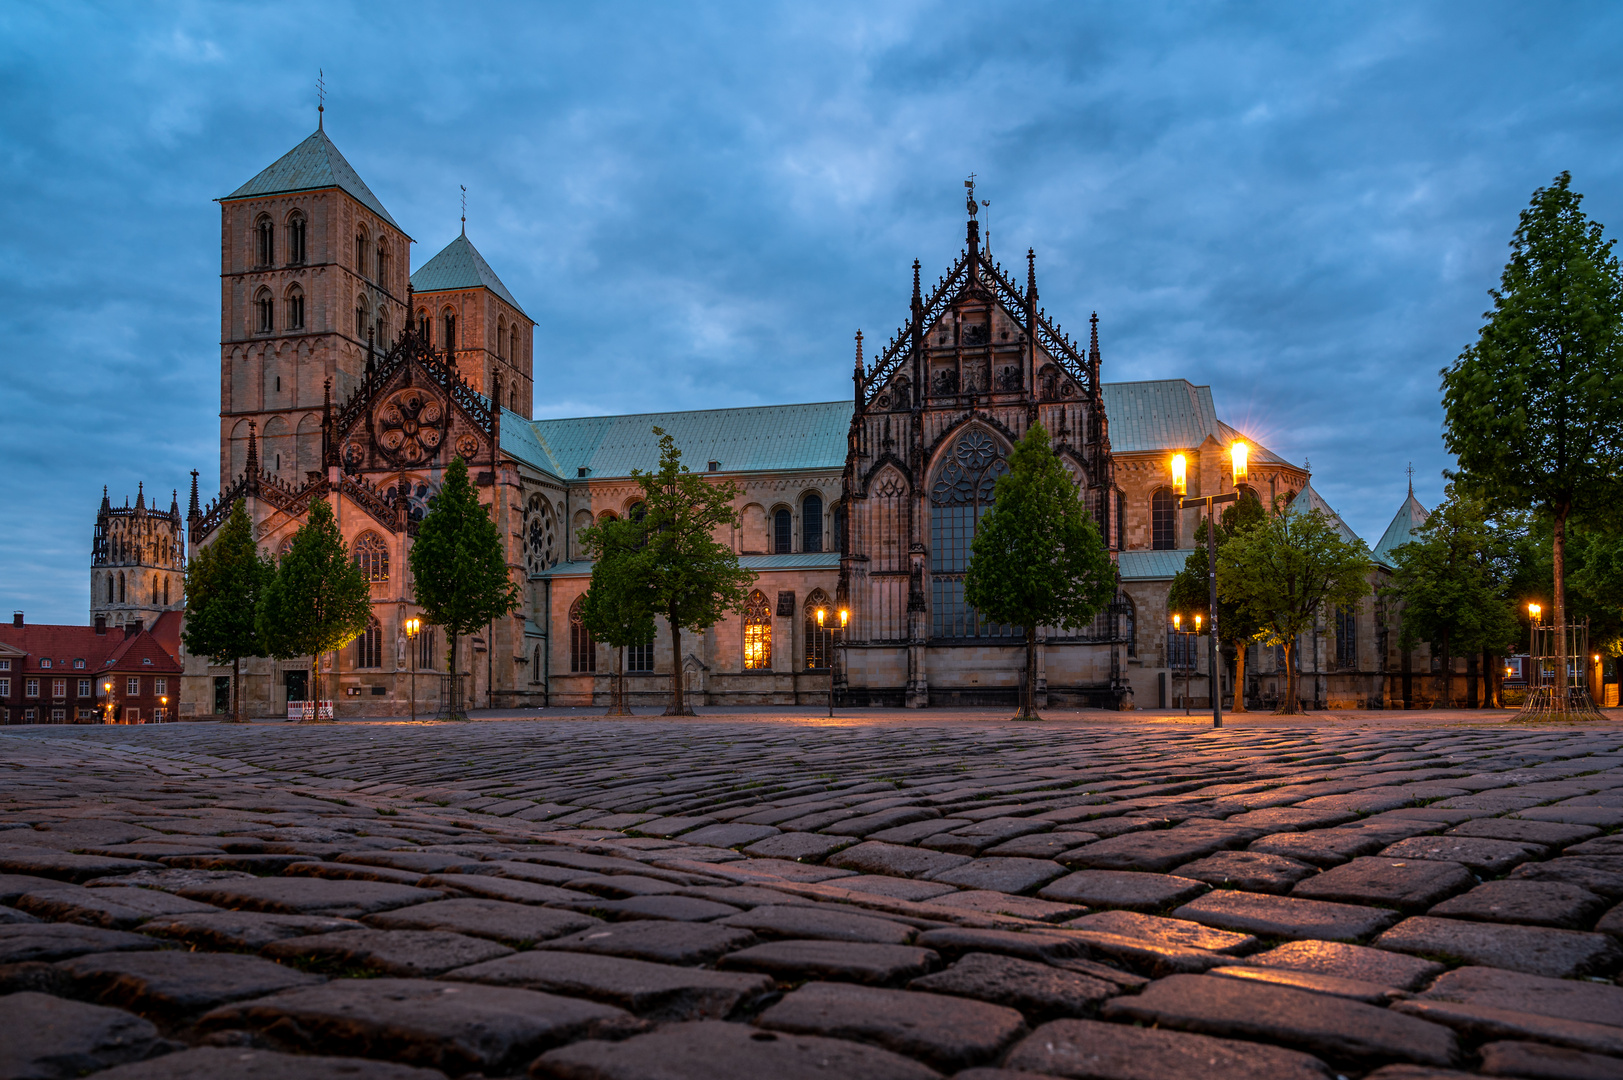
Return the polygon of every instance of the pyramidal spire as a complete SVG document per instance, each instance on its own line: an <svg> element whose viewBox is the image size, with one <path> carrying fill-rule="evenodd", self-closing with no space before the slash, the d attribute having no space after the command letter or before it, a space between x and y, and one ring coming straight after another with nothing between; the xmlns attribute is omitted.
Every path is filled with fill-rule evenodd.
<svg viewBox="0 0 1623 1080"><path fill-rule="evenodd" d="M256 421L249 419L249 437L245 472L247 476L252 477L258 475L258 457L256 435Z"/></svg>
<svg viewBox="0 0 1623 1080"><path fill-rule="evenodd" d="M145 507L144 500L144 481L138 484L138 494L135 507L138 512L144 511Z"/></svg>
<svg viewBox="0 0 1623 1080"><path fill-rule="evenodd" d="M109 511L111 508L108 492L108 488L104 485L104 491L101 506L101 511Z"/></svg>
<svg viewBox="0 0 1623 1080"><path fill-rule="evenodd" d="M198 518L201 512L199 503L198 470L191 470L191 484L188 514L188 519Z"/></svg>

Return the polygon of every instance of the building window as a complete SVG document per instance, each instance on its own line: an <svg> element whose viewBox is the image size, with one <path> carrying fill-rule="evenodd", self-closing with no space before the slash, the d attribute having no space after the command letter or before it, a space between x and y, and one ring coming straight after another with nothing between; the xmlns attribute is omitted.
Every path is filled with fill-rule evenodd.
<svg viewBox="0 0 1623 1080"><path fill-rule="evenodd" d="M53 661L48 658L44 658L39 661L39 667L43 669L51 669L53 666Z"/></svg>
<svg viewBox="0 0 1623 1080"><path fill-rule="evenodd" d="M77 710L77 719L82 722L95 720L96 714L96 709L87 707L82 707ZM0 714L4 714L4 710L0 710Z"/></svg>
<svg viewBox="0 0 1623 1080"><path fill-rule="evenodd" d="M286 302L286 318L287 328L295 330L304 328L305 319L305 299L301 289L296 284L288 292Z"/></svg>
<svg viewBox="0 0 1623 1080"><path fill-rule="evenodd" d="M154 684L154 695L164 695L168 693L167 686L167 677L155 677Z"/></svg>
<svg viewBox="0 0 1623 1080"><path fill-rule="evenodd" d="M355 309L355 337L359 339L366 337L369 320L369 316L364 298L357 298L357 305Z"/></svg>
<svg viewBox="0 0 1623 1080"><path fill-rule="evenodd" d="M984 429L972 428L959 436L938 466L931 483L931 548L932 634L937 638L1007 637L1015 633L1014 628L985 621L964 599L964 583L973 539L983 514L991 508L996 480L1008 470L1000 445Z"/></svg>
<svg viewBox="0 0 1623 1080"><path fill-rule="evenodd" d="M497 359L504 360L508 359L506 345L507 338L504 320L499 319L496 334L496 343Z"/></svg>
<svg viewBox="0 0 1623 1080"><path fill-rule="evenodd" d="M628 646L626 652L626 670L632 672L654 672L654 642Z"/></svg>
<svg viewBox="0 0 1623 1080"><path fill-rule="evenodd" d="M804 499L802 505L802 552L821 552L823 548L823 502L818 494L809 494Z"/></svg>
<svg viewBox="0 0 1623 1080"><path fill-rule="evenodd" d="M357 273L364 276L366 271L366 264L367 240L364 233L358 233L355 238L355 262Z"/></svg>
<svg viewBox="0 0 1623 1080"><path fill-rule="evenodd" d="M261 216L256 223L256 246L257 266L262 267L268 267L272 265L274 255L273 246L274 231L271 219L267 216Z"/></svg>
<svg viewBox="0 0 1623 1080"><path fill-rule="evenodd" d="M582 621L583 597L578 597L569 608L570 658L570 671L576 673L587 673L596 671L596 644Z"/></svg>
<svg viewBox="0 0 1623 1080"><path fill-rule="evenodd" d="M8 678L0 678L0 698L9 698L11 694L11 680Z"/></svg>
<svg viewBox="0 0 1623 1080"><path fill-rule="evenodd" d="M52 682L52 697L56 699L62 699L66 697L67 689L67 679L54 679Z"/></svg>
<svg viewBox="0 0 1623 1080"><path fill-rule="evenodd" d="M356 667L362 669L375 669L382 667L382 635L380 622L373 616L365 632L356 639Z"/></svg>
<svg viewBox="0 0 1623 1080"><path fill-rule="evenodd" d="M759 590L753 590L749 596L744 616L744 669L749 670L767 670L771 669L772 633L771 610L766 595ZM780 511L783 515L787 518L787 511Z"/></svg>
<svg viewBox="0 0 1623 1080"><path fill-rule="evenodd" d="M1336 663L1338 668L1344 670L1356 670L1358 665L1357 650L1357 620L1355 608L1338 606L1335 612Z"/></svg>
<svg viewBox="0 0 1623 1080"><path fill-rule="evenodd" d="M448 353L456 350L456 315L448 310L443 316L443 336L442 347Z"/></svg>
<svg viewBox="0 0 1623 1080"><path fill-rule="evenodd" d="M74 669L81 670L85 668L85 661L81 658L75 658L72 665Z"/></svg>
<svg viewBox="0 0 1623 1080"><path fill-rule="evenodd" d="M1126 507L1126 496L1124 492L1118 490L1115 494L1115 525L1116 549L1121 550L1127 550Z"/></svg>
<svg viewBox="0 0 1623 1080"><path fill-rule="evenodd" d="M39 688L40 680L37 678L30 678L25 680L25 696L31 698L37 698L39 695Z"/></svg>
<svg viewBox="0 0 1623 1080"><path fill-rule="evenodd" d="M140 696L141 690L139 677L128 677L126 681L126 693L130 696Z"/></svg>
<svg viewBox="0 0 1623 1080"><path fill-rule="evenodd" d="M774 553L781 554L787 554L792 552L793 527L791 512L787 509L779 509L774 514Z"/></svg>
<svg viewBox="0 0 1623 1080"><path fill-rule="evenodd" d="M387 247L380 242L376 251L376 280L387 288L389 264L389 255Z"/></svg>
<svg viewBox="0 0 1623 1080"><path fill-rule="evenodd" d="M0 659L0 671L11 671L11 663L10 659Z"/></svg>
<svg viewBox="0 0 1623 1080"><path fill-rule="evenodd" d="M255 313L257 333L270 333L274 331L274 317L272 297L268 290L261 290L255 301Z"/></svg>
<svg viewBox="0 0 1623 1080"><path fill-rule="evenodd" d="M122 603L126 601L126 582L124 573L120 573L118 577L118 586L119 602Z"/></svg>
<svg viewBox="0 0 1623 1080"><path fill-rule="evenodd" d="M306 223L302 214L295 212L289 219L286 227L287 247L287 262L291 265L303 264L306 260Z"/></svg>
<svg viewBox="0 0 1623 1080"><path fill-rule="evenodd" d="M833 666L834 652L840 633L838 613L822 589L815 589L806 599L804 613L805 666L807 670L826 670ZM817 617L818 609L825 611L824 624L819 628Z"/></svg>
<svg viewBox="0 0 1623 1080"><path fill-rule="evenodd" d="M436 671L438 658L437 645L437 632L431 627L423 629L418 636L418 667Z"/></svg>
<svg viewBox="0 0 1623 1080"><path fill-rule="evenodd" d="M1175 671L1195 671L1200 635L1168 630L1168 647L1169 667Z"/></svg>
<svg viewBox="0 0 1623 1080"><path fill-rule="evenodd" d="M65 721L66 717L66 710L61 708L54 708L51 713L51 719L53 723L61 723Z"/></svg>
<svg viewBox="0 0 1623 1080"><path fill-rule="evenodd" d="M354 561L369 582L387 582L389 578L389 559L387 545L377 534L369 532L362 535L357 541L353 550Z"/></svg>
<svg viewBox="0 0 1623 1080"><path fill-rule="evenodd" d="M1177 545L1177 498L1170 489L1160 488L1155 491L1152 497L1152 550L1168 550L1175 549Z"/></svg>
<svg viewBox="0 0 1623 1080"><path fill-rule="evenodd" d="M35 723L37 718L37 710L32 708L24 709L24 722L30 724Z"/></svg>
<svg viewBox="0 0 1623 1080"><path fill-rule="evenodd" d="M77 686L77 696L83 698L88 698L92 696L92 679L79 679ZM0 692L0 696L4 696L4 692Z"/></svg>
<svg viewBox="0 0 1623 1080"><path fill-rule="evenodd" d="M153 721L159 723L166 722L168 709L163 707L158 707L153 710Z"/></svg>

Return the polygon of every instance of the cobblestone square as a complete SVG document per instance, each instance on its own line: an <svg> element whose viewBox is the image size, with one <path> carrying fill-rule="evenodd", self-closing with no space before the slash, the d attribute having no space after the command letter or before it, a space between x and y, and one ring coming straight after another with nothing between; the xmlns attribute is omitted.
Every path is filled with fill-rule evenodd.
<svg viewBox="0 0 1623 1080"><path fill-rule="evenodd" d="M562 714L458 723L217 724L0 730L0 1031L0 1077L302 1077L775 1078L1292 1078L1623 1077L1623 725L1520 727L1474 713L1235 719L1222 730L1172 717L1070 712L1040 724L1011 724L999 714L874 712L828 720L810 711L609 720Z"/></svg>

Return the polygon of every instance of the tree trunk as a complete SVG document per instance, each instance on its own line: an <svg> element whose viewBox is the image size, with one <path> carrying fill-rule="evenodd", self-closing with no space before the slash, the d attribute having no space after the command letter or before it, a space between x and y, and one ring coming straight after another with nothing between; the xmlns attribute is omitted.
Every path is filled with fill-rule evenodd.
<svg viewBox="0 0 1623 1080"><path fill-rule="evenodd" d="M1233 701L1230 713L1244 713L1248 711L1245 702L1245 665L1246 643L1242 641L1236 641L1236 657Z"/></svg>
<svg viewBox="0 0 1623 1080"><path fill-rule="evenodd" d="M626 694L624 680L624 646L615 648L616 666L607 716L625 716L630 714L626 701Z"/></svg>
<svg viewBox="0 0 1623 1080"><path fill-rule="evenodd" d="M1034 697L1036 666L1035 648L1037 631L1035 626L1028 626L1025 631L1025 676L1020 705L1016 720L1033 720L1042 719L1037 714L1034 707Z"/></svg>
<svg viewBox="0 0 1623 1080"><path fill-rule="evenodd" d="M452 631L448 631L448 657L450 681L449 686L449 699L445 704L447 718L457 718L463 715L461 699L461 682L457 662L457 650L459 635Z"/></svg>
<svg viewBox="0 0 1623 1080"><path fill-rule="evenodd" d="M1296 645L1294 637L1285 643L1286 681L1286 692L1275 714L1282 715L1297 715L1302 713L1299 691L1299 678L1296 661Z"/></svg>
<svg viewBox="0 0 1623 1080"><path fill-rule="evenodd" d="M1479 707L1479 683L1478 658L1474 653L1467 655L1467 673L1466 708L1475 709Z"/></svg>
<svg viewBox="0 0 1623 1080"><path fill-rule="evenodd" d="M240 687L240 658L233 658L232 703L232 721L236 723L242 723L242 713Z"/></svg>
<svg viewBox="0 0 1623 1080"><path fill-rule="evenodd" d="M672 615L668 617L673 645L673 687L672 702L665 715L677 716L691 715L691 711L686 707L683 682L684 674L684 666L680 651L680 628L673 614Z"/></svg>
<svg viewBox="0 0 1623 1080"><path fill-rule="evenodd" d="M311 722L319 721L319 710L321 682L320 671L320 653L311 655L311 669L307 692L310 696L307 700L311 701L313 710L310 715Z"/></svg>
<svg viewBox="0 0 1623 1080"><path fill-rule="evenodd" d="M1483 652L1484 708L1499 708L1501 703L1502 666L1493 652L1485 649Z"/></svg>
<svg viewBox="0 0 1623 1080"><path fill-rule="evenodd" d="M1553 531L1553 611L1555 641L1556 693L1559 711L1563 712L1567 710L1568 689L1565 587L1564 582L1564 555L1568 507L1562 506L1557 509Z"/></svg>
<svg viewBox="0 0 1623 1080"><path fill-rule="evenodd" d="M1452 683L1452 659L1449 636L1446 629L1441 638L1441 680L1438 695L1433 704L1433 708L1453 708Z"/></svg>

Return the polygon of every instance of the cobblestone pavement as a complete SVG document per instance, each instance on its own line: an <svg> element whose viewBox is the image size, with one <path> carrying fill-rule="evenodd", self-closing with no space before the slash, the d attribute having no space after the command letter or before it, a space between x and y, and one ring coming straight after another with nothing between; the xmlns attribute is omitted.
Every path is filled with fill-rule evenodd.
<svg viewBox="0 0 1623 1080"><path fill-rule="evenodd" d="M0 741L0 1077L407 1078L458 1076L699 1080L962 1077L967 1080L1229 1078L1623 1077L1623 728L1199 726L1096 719L1039 725L857 718L829 726L802 712L793 720L519 720L507 723L283 725L4 729Z"/></svg>

